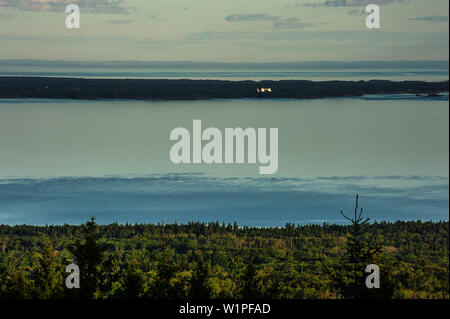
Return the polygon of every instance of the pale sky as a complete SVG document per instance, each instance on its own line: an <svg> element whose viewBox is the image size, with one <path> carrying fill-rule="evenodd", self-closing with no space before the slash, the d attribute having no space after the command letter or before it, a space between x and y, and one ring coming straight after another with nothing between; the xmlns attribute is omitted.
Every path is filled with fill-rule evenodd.
<svg viewBox="0 0 450 319"><path fill-rule="evenodd" d="M407 60L448 60L449 48L448 0L121 0L0 0L0 59L34 59L80 61L99 61L122 60L157 61L278 62L306 61ZM365 4L378 3L381 7L381 30L368 30L365 26ZM81 29L67 29L65 25L65 6L70 3L78 4L81 9Z"/></svg>

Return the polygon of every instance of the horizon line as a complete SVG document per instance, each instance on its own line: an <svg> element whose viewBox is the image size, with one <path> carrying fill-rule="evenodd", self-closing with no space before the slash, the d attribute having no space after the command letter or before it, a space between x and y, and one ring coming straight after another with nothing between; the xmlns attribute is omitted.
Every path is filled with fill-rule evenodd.
<svg viewBox="0 0 450 319"><path fill-rule="evenodd" d="M316 60L294 61L259 61L261 62L254 61L250 62L240 61L207 61L179 60L166 61L162 60L86 60L72 60L50 59L0 59L0 63L7 62L42 62L47 63L51 62L62 63L134 63L186 63L199 64L203 63L218 64L286 64L309 63L348 63L352 64L357 63L449 63L449 60L444 60L440 59L436 60L403 60L399 59L395 60L358 60L354 61L338 60Z"/></svg>

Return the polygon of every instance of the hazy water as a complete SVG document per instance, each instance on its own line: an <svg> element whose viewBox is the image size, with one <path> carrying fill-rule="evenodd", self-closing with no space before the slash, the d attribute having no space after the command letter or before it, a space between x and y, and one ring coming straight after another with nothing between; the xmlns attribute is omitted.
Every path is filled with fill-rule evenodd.
<svg viewBox="0 0 450 319"><path fill-rule="evenodd" d="M287 222L303 223L344 222L338 213L340 209L351 210L355 194L359 193L368 217L379 220L415 219L434 220L448 220L449 198L448 97L433 99L419 98L410 95L308 100L261 100L159 101L95 101L7 99L0 100L0 223L81 223L93 214L102 222L139 222L215 220L258 226L283 225ZM222 130L226 127L279 127L279 169L276 175L263 177L258 174L258 165L173 165L169 158L169 132L176 127L192 128L192 119L201 119L203 127L216 127Z"/></svg>
<svg viewBox="0 0 450 319"><path fill-rule="evenodd" d="M106 78L193 79L250 80L276 80L299 79L322 81L331 80L366 80L371 79L441 81L448 80L449 75L448 66L448 61L431 61L365 62L306 62L284 63L228 63L188 62L107 62L99 63L28 61L0 61L0 76L10 75L19 76L43 76L66 77Z"/></svg>
<svg viewBox="0 0 450 319"><path fill-rule="evenodd" d="M304 70L287 72L280 70L259 71L238 69L234 70L205 70L201 71L195 70L176 71L159 69L155 70L140 71L132 70L100 70L96 69L92 70L57 70L53 71L43 70L37 70L33 71L27 70L10 72L6 71L0 71L0 75L5 76L11 75L16 76L31 76L64 77L99 78L156 79L201 79L230 80L234 81L241 80L252 80L256 81L267 80L312 80L317 81L340 80L356 80L379 79L399 81L410 80L439 81L444 81L448 79L448 71L442 70L408 70L400 69L378 70L369 69L363 70L349 70L345 69L341 70L311 71Z"/></svg>

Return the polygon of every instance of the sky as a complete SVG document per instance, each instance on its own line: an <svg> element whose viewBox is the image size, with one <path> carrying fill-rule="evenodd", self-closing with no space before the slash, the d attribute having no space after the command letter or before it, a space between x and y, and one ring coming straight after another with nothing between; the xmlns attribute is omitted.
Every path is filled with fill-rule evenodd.
<svg viewBox="0 0 450 319"><path fill-rule="evenodd" d="M131 61L204 61L227 62L282 62L305 61L370 61L415 60L448 60L449 50L448 34L449 36L449 0L187 0L0 0L0 59L28 59L78 61L110 61L114 60ZM368 3L380 4L381 10L381 28L368 30L365 25L366 14L364 10ZM81 10L81 29L67 29L65 8L68 3L78 4Z"/></svg>

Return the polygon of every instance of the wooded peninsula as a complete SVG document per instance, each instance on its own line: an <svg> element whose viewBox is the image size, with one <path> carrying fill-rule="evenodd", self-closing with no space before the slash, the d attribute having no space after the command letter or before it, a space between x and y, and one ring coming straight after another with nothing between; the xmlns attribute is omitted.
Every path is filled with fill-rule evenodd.
<svg viewBox="0 0 450 319"><path fill-rule="evenodd" d="M250 98L283 98L302 99L357 96L377 94L415 94L424 97L435 97L441 92L448 92L449 81L437 82L377 80L361 81L318 81L296 80L264 81L242 81L170 79L108 79L44 77L16 77L6 76L0 78L0 98L38 98L61 99L94 99L173 100L227 99Z"/></svg>

